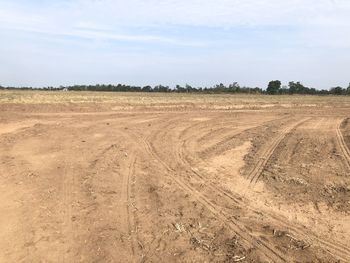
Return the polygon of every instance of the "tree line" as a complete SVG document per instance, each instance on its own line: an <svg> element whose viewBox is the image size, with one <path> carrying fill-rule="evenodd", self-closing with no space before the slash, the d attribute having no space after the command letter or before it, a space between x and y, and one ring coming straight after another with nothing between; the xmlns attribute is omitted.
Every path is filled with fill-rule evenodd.
<svg viewBox="0 0 350 263"><path fill-rule="evenodd" d="M151 86L136 86L119 84L117 85L99 85L101 84L93 85L78 85L54 87L45 87L41 88L31 87L4 87L0 86L0 89L32 90L71 91L93 91L116 92L152 92L175 93L196 93L217 94L224 93L233 94L237 93L246 94L260 94L281 95L292 94L327 95L350 95L350 82L347 88L339 87L333 87L328 90L320 90L313 88L306 87L301 82L289 82L287 86L283 86L280 80L274 80L269 82L266 90L256 87L242 87L236 82L233 83L227 86L221 83L213 86L214 87L193 87L190 85L180 86L182 85L177 85L173 88L161 85Z"/></svg>
<svg viewBox="0 0 350 263"><path fill-rule="evenodd" d="M330 88L329 90L318 90L314 88L310 88L305 86L299 82L289 82L288 86L282 86L282 85L281 81L277 80L273 80L275 81L270 81L266 90L267 95L268 94L274 95L281 94L300 94L321 95L326 95L330 94L335 95L350 95L350 82L348 87L344 88L339 86Z"/></svg>

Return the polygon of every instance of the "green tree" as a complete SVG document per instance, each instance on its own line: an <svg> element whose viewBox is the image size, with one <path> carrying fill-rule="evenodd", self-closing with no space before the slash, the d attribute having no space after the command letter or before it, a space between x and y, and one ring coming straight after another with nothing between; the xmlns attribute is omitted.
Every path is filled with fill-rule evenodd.
<svg viewBox="0 0 350 263"><path fill-rule="evenodd" d="M193 91L193 89L194 89L191 85L187 84L185 86L186 93L187 91L188 93Z"/></svg>
<svg viewBox="0 0 350 263"><path fill-rule="evenodd" d="M170 90L168 86L158 85L156 86L155 86L153 90L156 92L169 92Z"/></svg>
<svg viewBox="0 0 350 263"><path fill-rule="evenodd" d="M152 87L148 85L149 86L144 86L141 90L144 92L151 92L152 91Z"/></svg>
<svg viewBox="0 0 350 263"><path fill-rule="evenodd" d="M186 91L186 89L180 85L176 85L175 90L177 92L182 93Z"/></svg>
<svg viewBox="0 0 350 263"><path fill-rule="evenodd" d="M331 88L330 93L336 95L340 95L345 94L345 89L341 88L343 87L338 86L337 87Z"/></svg>
<svg viewBox="0 0 350 263"><path fill-rule="evenodd" d="M275 81L270 81L267 88L267 93L270 94L278 94L280 89L281 89L281 81L277 80L273 80Z"/></svg>
<svg viewBox="0 0 350 263"><path fill-rule="evenodd" d="M308 88L307 88L299 82L295 82L291 81L293 82L289 82L289 93L292 94L301 94L306 93L308 92Z"/></svg>
<svg viewBox="0 0 350 263"><path fill-rule="evenodd" d="M223 83L222 83L219 84L214 86L214 92L219 93L223 93L225 92L227 88L226 87Z"/></svg>
<svg viewBox="0 0 350 263"><path fill-rule="evenodd" d="M228 91L234 93L240 92L240 88L241 89L238 83L239 82L235 82L231 84L230 84L228 88Z"/></svg>

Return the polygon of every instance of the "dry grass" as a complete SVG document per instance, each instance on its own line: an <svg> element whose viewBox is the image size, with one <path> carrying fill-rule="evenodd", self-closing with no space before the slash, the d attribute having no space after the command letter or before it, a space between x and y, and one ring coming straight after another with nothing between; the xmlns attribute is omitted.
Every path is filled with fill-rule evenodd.
<svg viewBox="0 0 350 263"><path fill-rule="evenodd" d="M33 104L86 103L109 103L122 106L128 106L135 107L139 106L148 107L148 106L171 107L192 107L200 109L217 109L264 108L281 107L286 108L302 106L305 107L337 107L341 105L341 107L346 107L350 106L350 102L349 97L339 96L278 96L256 95L250 95L238 94L234 95L224 94L175 94L153 93L127 93L121 92L117 93L103 92L67 92L45 91L7 91L2 90L0 93L0 104Z"/></svg>

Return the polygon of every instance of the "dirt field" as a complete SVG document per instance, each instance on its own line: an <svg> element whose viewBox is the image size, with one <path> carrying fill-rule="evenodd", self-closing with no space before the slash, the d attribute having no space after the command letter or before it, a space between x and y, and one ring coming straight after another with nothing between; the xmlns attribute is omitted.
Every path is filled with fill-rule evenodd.
<svg viewBox="0 0 350 263"><path fill-rule="evenodd" d="M0 262L350 262L350 98L346 97L198 95L112 93L18 92L0 91L0 251Z"/></svg>

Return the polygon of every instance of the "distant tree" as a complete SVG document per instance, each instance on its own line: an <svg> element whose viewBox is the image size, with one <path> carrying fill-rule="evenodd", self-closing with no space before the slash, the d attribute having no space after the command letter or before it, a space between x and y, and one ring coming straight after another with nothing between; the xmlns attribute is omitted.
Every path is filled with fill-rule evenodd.
<svg viewBox="0 0 350 263"><path fill-rule="evenodd" d="M335 87L330 89L330 93L336 95L341 95L347 93L344 91L346 90L339 86Z"/></svg>
<svg viewBox="0 0 350 263"><path fill-rule="evenodd" d="M323 95L329 95L330 93L330 91L328 90L323 89L319 91L318 90L318 94Z"/></svg>
<svg viewBox="0 0 350 263"><path fill-rule="evenodd" d="M299 82L295 82L291 81L293 82L289 82L289 93L292 94L301 94L308 93L308 88L304 86L304 85Z"/></svg>
<svg viewBox="0 0 350 263"><path fill-rule="evenodd" d="M275 81L270 81L268 85L267 90L266 90L268 94L278 94L281 87L281 81L277 80L273 80Z"/></svg>
<svg viewBox="0 0 350 263"><path fill-rule="evenodd" d="M186 89L180 85L176 85L175 90L176 92L181 93L186 92Z"/></svg>
<svg viewBox="0 0 350 263"><path fill-rule="evenodd" d="M279 94L284 94L282 95L289 94L289 90L288 86L284 85L283 85L279 91Z"/></svg>
<svg viewBox="0 0 350 263"><path fill-rule="evenodd" d="M328 90L317 90L313 88L306 87L299 82L289 82L289 85L281 87L281 82L277 80L269 82L266 92L259 87L253 88L251 87L241 86L236 82L234 82L228 86L221 83L212 87L193 87L187 84L184 87L179 85L172 89L167 86L159 85L153 88L150 86L146 86L142 87L129 85L119 84L115 85L109 84L83 85L63 86L54 87L50 86L46 87L2 87L0 84L0 89L5 89L9 90L13 89L30 90L43 90L52 91L65 89L77 91L93 91L128 92L167 92L190 93L204 93L208 94L219 93L237 93L248 94L252 93L257 94L261 94L265 93L270 94L299 94L322 95L327 95L331 94L336 95L350 95L350 85L346 88L338 87L334 87Z"/></svg>
<svg viewBox="0 0 350 263"><path fill-rule="evenodd" d="M310 88L308 93L312 95L313 95L317 94L317 90L314 88Z"/></svg>
<svg viewBox="0 0 350 263"><path fill-rule="evenodd" d="M237 93L240 92L240 84L239 86L238 82L233 82L235 83L230 84L228 88L228 91L233 93Z"/></svg>
<svg viewBox="0 0 350 263"><path fill-rule="evenodd" d="M155 86L153 90L156 92L169 92L170 90L168 86L158 85L159 86Z"/></svg>
<svg viewBox="0 0 350 263"><path fill-rule="evenodd" d="M188 93L193 91L194 89L191 85L187 84L185 86L185 91L188 92Z"/></svg>
<svg viewBox="0 0 350 263"><path fill-rule="evenodd" d="M213 89L215 93L223 93L229 90L227 88L223 83L219 83L221 84L215 85Z"/></svg>
<svg viewBox="0 0 350 263"><path fill-rule="evenodd" d="M133 86L135 87L131 87L131 90L135 92L141 92L142 90L143 89L139 86Z"/></svg>
<svg viewBox="0 0 350 263"><path fill-rule="evenodd" d="M150 86L145 86L140 90L143 92L151 92L152 91L152 87Z"/></svg>
<svg viewBox="0 0 350 263"><path fill-rule="evenodd" d="M262 89L258 87L256 87L252 89L253 93L257 94L261 94L262 93Z"/></svg>
<svg viewBox="0 0 350 263"><path fill-rule="evenodd" d="M212 93L212 89L207 87L204 87L203 92L206 93Z"/></svg>

